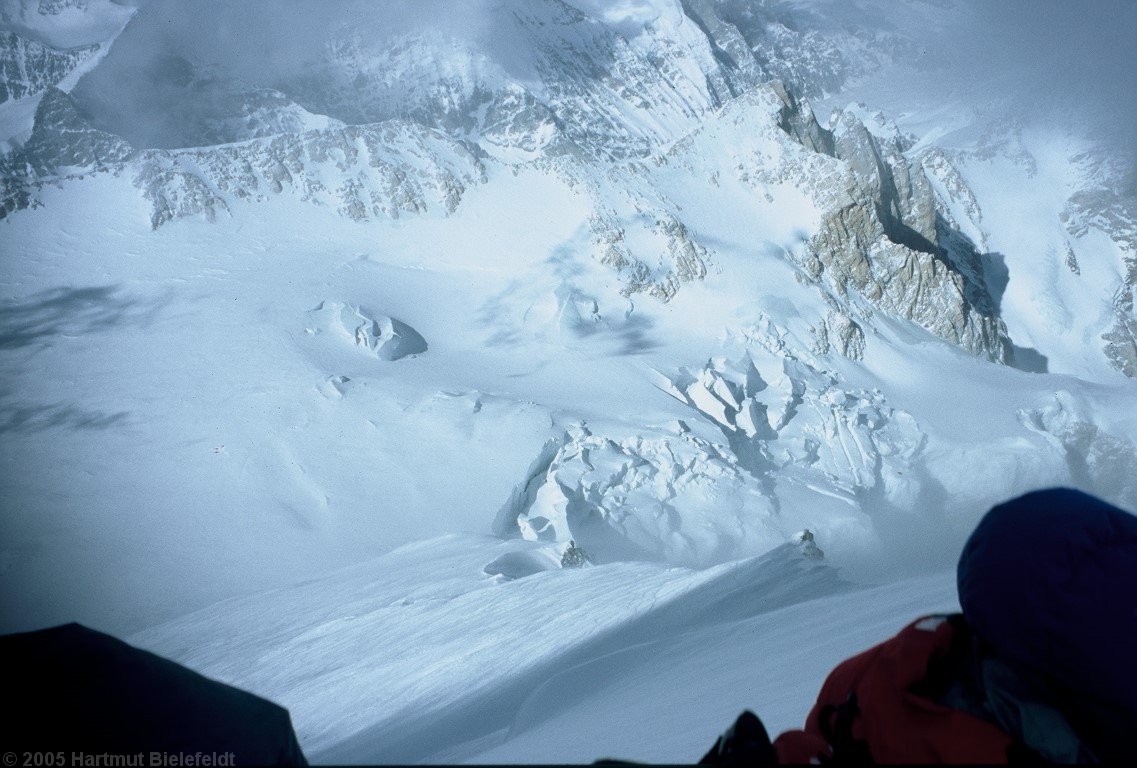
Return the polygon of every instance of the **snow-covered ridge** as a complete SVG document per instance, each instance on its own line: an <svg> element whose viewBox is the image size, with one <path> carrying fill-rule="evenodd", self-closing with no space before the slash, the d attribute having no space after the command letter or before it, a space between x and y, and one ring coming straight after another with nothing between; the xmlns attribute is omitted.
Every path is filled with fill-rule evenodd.
<svg viewBox="0 0 1137 768"><path fill-rule="evenodd" d="M211 220L240 200L256 201L287 191L305 201L331 207L350 219L391 218L425 212L431 207L452 213L467 186L485 181L484 165L464 144L412 123L393 122L367 126L349 126L275 135L269 138L199 150L137 150L118 137L91 127L75 107L69 95L52 88L38 106L35 131L21 150L5 158L4 209L8 212L36 204L38 187L95 172L128 173L152 207L151 222L154 228L174 219L199 215Z"/></svg>
<svg viewBox="0 0 1137 768"><path fill-rule="evenodd" d="M95 45L61 51L21 37L15 33L0 31L0 103L35 95L60 82L81 62L93 55L99 48Z"/></svg>
<svg viewBox="0 0 1137 768"><path fill-rule="evenodd" d="M106 0L6 0L0 6L0 29L13 32L23 38L59 51L77 49L102 43L113 37L127 22L135 11L133 4Z"/></svg>
<svg viewBox="0 0 1137 768"><path fill-rule="evenodd" d="M217 679L261 693L290 707L306 753L317 761L336 763L359 761L400 762L437 755L498 728L507 728L532 689L551 676L608 653L703 627L755 616L810 599L848 590L832 569L804 557L791 544L761 557L698 572L631 562L603 568L541 571L521 579L503 580L486 576L481 565L512 553L539 552L542 546L482 537L453 536L405 547L371 562L286 592L269 593L203 611L131 637L133 642L172 657ZM220 632L233 639L221 646L209 640ZM587 619L569 606L594 606Z"/></svg>
<svg viewBox="0 0 1137 768"><path fill-rule="evenodd" d="M82 81L75 94L100 127L120 133L140 147L194 146L208 142L200 122L226 100L240 99L242 83L274 88L310 111L358 125L405 117L459 136L484 135L487 144L529 152L552 143L592 154L615 157L641 155L694 126L698 118L721 100L709 91L705 73L717 66L703 37L684 25L652 47L641 46L559 0L536 3L497 0L480 5L468 25L451 9L422 7L422 14L399 11L384 18L360 3L342 3L330 15L297 5L301 19L312 15L310 49L295 50L296 35L269 27L254 42L283 53L291 45L293 55L251 63L242 58L244 42L228 37L223 30L249 24L246 6L224 6L191 32L195 41L183 48L159 47L155 40L168 34L168 24L185 25L184 9L170 3L152 3L140 12L100 68ZM124 99L139 120L124 120L121 113Z"/></svg>

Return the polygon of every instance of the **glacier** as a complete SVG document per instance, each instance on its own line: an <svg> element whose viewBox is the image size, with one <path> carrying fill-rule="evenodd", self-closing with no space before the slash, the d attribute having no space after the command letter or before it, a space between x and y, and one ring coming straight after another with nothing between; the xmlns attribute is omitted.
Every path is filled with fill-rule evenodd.
<svg viewBox="0 0 1137 768"><path fill-rule="evenodd" d="M78 620L288 706L308 757L321 762L564 762L608 757L675 762L696 759L742 708L754 708L773 730L799 725L828 669L924 613L957 608L951 569L966 536L990 505L1027 490L1063 483L1137 509L1137 186L1137 152L1094 120L1115 114L1092 100L1073 110L1058 90L1029 103L1038 51L1013 55L992 44L997 13L976 2L789 0L477 0L456 11L444 2L288 2L5 0L0 6L0 570L4 632ZM582 569L560 569L570 539L590 557ZM1000 65L978 84L964 58Z"/></svg>

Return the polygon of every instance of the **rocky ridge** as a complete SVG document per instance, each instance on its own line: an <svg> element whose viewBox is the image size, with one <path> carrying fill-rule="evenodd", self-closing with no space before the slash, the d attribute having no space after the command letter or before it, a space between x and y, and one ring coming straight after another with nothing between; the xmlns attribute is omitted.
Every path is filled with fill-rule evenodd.
<svg viewBox="0 0 1137 768"><path fill-rule="evenodd" d="M355 126L282 134L242 143L187 150L138 150L118 137L92 127L75 106L69 95L51 88L39 104L34 132L22 149L4 158L2 212L8 213L37 203L37 188L92 173L128 174L152 207L151 224L156 228L177 218L201 215L211 220L237 202L265 200L267 196L288 192L314 204L334 207L341 214L356 221L422 213L433 207L452 213L466 188L485 181L485 167L467 145L412 123L395 121L371 126Z"/></svg>
<svg viewBox="0 0 1137 768"><path fill-rule="evenodd" d="M716 161L714 147L724 141L720 125L710 122L670 149L664 161L717 179L728 172L767 198L778 193L778 187L787 184L807 194L821 214L820 225L804 247L788 254L802 270L804 278L821 285L833 310L819 334L820 349L834 345L842 354L856 358L863 350L864 328L870 328L875 310L912 320L939 337L991 360L1004 361L1009 343L981 265L982 256L964 233L960 232L918 160L907 157L904 137L883 138L873 133L851 112L837 112L828 129L820 126L808 105L779 83L757 87L725 107L718 122L734 128L730 140L742 144L727 164Z"/></svg>
<svg viewBox="0 0 1137 768"><path fill-rule="evenodd" d="M60 50L25 38L13 32L0 31L0 103L36 95L59 83L81 63L101 49L99 45L84 46L68 50Z"/></svg>
<svg viewBox="0 0 1137 768"><path fill-rule="evenodd" d="M1113 298L1114 323L1101 337L1105 343L1104 352L1114 367L1129 377L1137 378L1137 261L1137 188L1131 179L1126 179L1125 169L1095 160L1089 156L1078 157L1087 177L1094 182L1073 193L1059 217L1072 238L1082 237L1092 228L1106 233L1116 246L1121 259L1122 280ZM1067 260L1073 259L1073 270L1077 265L1076 258L1068 245Z"/></svg>

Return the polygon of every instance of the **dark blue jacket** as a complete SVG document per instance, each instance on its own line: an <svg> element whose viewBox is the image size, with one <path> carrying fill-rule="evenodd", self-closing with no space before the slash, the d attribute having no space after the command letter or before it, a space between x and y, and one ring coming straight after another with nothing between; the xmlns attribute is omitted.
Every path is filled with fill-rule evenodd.
<svg viewBox="0 0 1137 768"><path fill-rule="evenodd" d="M1137 517L1085 493L1068 489L1054 489L1030 493L993 508L982 520L964 547L958 567L958 593L966 620L1001 659L1051 687L1058 705L1084 740L1102 760L1133 759L1137 734Z"/></svg>
<svg viewBox="0 0 1137 768"><path fill-rule="evenodd" d="M251 694L204 677L173 662L75 623L42 630L0 637L0 675L8 705L0 735L0 745L7 754L42 753L50 756L63 752L65 765L78 764L76 755L144 756L140 764L151 765L151 752L196 759L197 752L230 756L221 760L232 765L306 765L287 710Z"/></svg>

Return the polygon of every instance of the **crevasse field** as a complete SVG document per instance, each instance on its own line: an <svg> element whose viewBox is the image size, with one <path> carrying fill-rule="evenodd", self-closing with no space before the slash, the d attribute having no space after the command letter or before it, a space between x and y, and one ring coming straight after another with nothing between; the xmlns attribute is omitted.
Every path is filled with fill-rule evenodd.
<svg viewBox="0 0 1137 768"><path fill-rule="evenodd" d="M0 629L11 633L76 620L285 705L312 762L586 762L604 756L663 762L696 761L744 707L758 712L772 732L801 724L828 670L922 614L957 609L953 568L963 541L989 506L1030 489L1069 484L1137 509L1137 188L1133 78L1124 56L1137 5L1121 0L1027 15L1024 3L747 0L210 1L6 0L0 4ZM560 568L570 538L591 558L583 568Z"/></svg>

